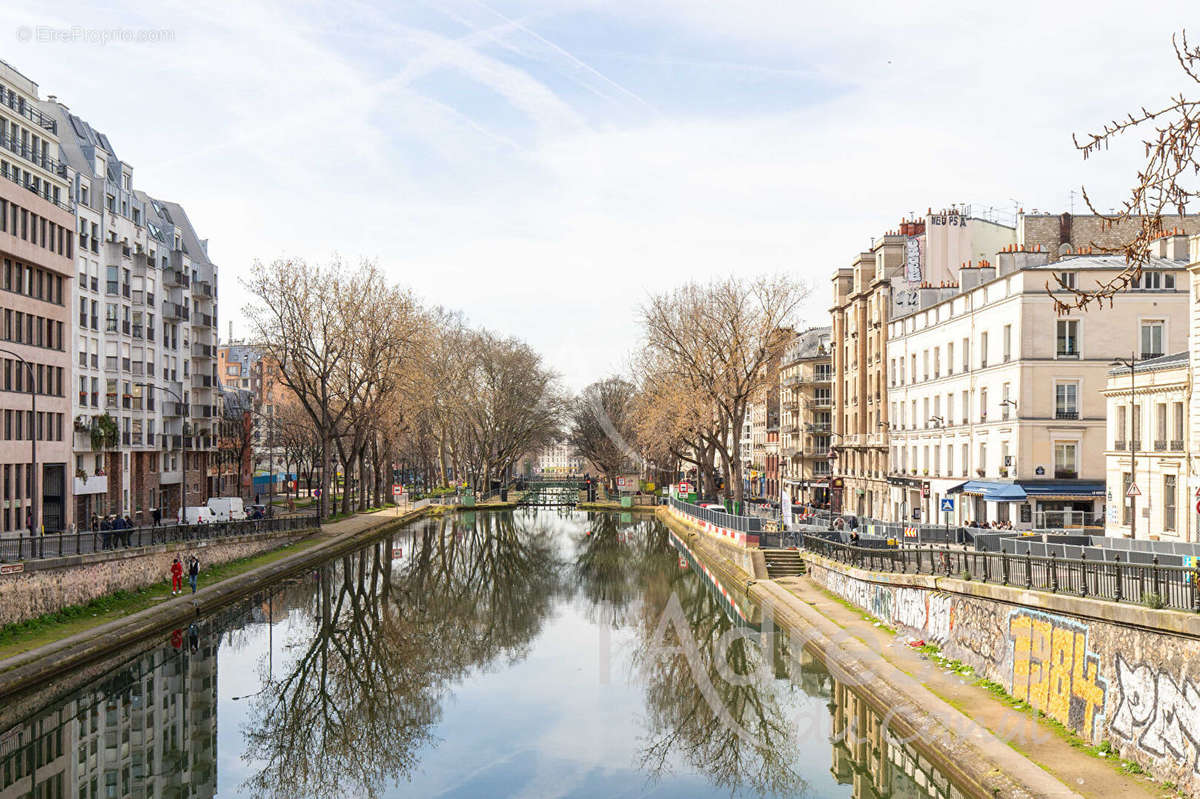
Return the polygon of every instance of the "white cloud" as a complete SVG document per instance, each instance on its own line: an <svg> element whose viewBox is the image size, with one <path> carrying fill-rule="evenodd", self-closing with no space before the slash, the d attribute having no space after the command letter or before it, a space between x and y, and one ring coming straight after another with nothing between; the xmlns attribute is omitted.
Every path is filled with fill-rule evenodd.
<svg viewBox="0 0 1200 799"><path fill-rule="evenodd" d="M254 260L282 254L372 256L432 301L464 309L473 320L526 338L577 386L621 365L636 342L635 307L651 291L720 274L789 271L815 284L807 318L823 322L830 274L906 213L953 202L1063 209L1082 182L1114 205L1136 159L1136 140L1085 165L1069 135L1184 88L1168 39L1192 9L1176 1L1141 16L1113 3L1020 3L979 8L929 3L699 3L662 0L617 5L595 2L456 3L398 7L361 3L324 10L262 1L239 5L237 14L204 11L193 4L113 8L103 25L172 27L177 39L169 45L15 45L3 56L108 134L144 189L185 204L222 268L221 317L235 320L245 299L234 279ZM0 9L0 26L88 23L84 5L25 3ZM753 75L743 98L710 95L708 84L730 73Z"/></svg>

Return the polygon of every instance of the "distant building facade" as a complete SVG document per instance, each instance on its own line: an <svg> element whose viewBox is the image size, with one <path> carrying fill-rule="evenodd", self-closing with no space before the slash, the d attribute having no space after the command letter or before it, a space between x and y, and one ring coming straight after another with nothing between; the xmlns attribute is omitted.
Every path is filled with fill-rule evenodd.
<svg viewBox="0 0 1200 799"><path fill-rule="evenodd" d="M833 377L832 328L827 326L808 329L796 335L786 351L780 370L780 424L779 433L780 477L782 490L788 494L793 504L811 504L823 507L829 502L830 453L833 405L832 393Z"/></svg>

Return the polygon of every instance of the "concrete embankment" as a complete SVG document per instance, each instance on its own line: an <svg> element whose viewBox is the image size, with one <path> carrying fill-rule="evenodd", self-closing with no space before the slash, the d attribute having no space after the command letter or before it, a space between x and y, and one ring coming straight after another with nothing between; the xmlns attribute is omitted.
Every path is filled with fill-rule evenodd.
<svg viewBox="0 0 1200 799"><path fill-rule="evenodd" d="M820 659L837 679L852 686L898 734L915 742L942 772L973 797L1076 797L1081 795L1008 745L989 730L949 704L915 678L881 657L877 650L773 580L751 577L751 570L758 571L752 552L739 552L664 512L658 515L689 544L728 589L741 592L763 608L764 615Z"/></svg>
<svg viewBox="0 0 1200 799"><path fill-rule="evenodd" d="M157 606L0 661L0 702L52 680L58 675L137 644L142 639L186 626L197 617L206 615L227 604L248 596L272 582L305 572L325 560L356 549L427 514L427 507L401 515L388 511L358 516L327 525L319 535L325 540L294 554L199 590L195 595L187 594L167 600Z"/></svg>

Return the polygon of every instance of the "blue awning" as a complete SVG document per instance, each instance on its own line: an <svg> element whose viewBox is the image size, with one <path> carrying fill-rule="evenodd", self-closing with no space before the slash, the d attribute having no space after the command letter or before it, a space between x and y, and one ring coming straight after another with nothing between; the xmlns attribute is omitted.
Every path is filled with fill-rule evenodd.
<svg viewBox="0 0 1200 799"><path fill-rule="evenodd" d="M1018 502L1026 500L1026 493L1021 486L1016 483L972 480L949 489L947 493L962 493L982 496L985 501L1008 502Z"/></svg>
<svg viewBox="0 0 1200 799"><path fill-rule="evenodd" d="M1106 487L1104 481L1070 480L1043 480L1041 481L1020 481L1019 485L1030 498L1060 497L1075 498L1105 497Z"/></svg>

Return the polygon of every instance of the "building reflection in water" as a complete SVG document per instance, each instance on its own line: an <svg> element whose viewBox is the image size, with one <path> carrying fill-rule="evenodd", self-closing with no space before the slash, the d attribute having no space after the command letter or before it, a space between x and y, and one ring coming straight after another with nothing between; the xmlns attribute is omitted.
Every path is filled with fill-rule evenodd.
<svg viewBox="0 0 1200 799"><path fill-rule="evenodd" d="M134 799L202 799L216 795L217 775L216 759L217 639L194 627L174 631L166 645L153 648L126 662L56 706L0 734L0 799L108 799L119 797Z"/></svg>
<svg viewBox="0 0 1200 799"><path fill-rule="evenodd" d="M833 720L833 745L831 771L839 783L852 785L854 799L961 799L964 795L911 743L884 722L865 700L843 683L834 682L830 708Z"/></svg>

